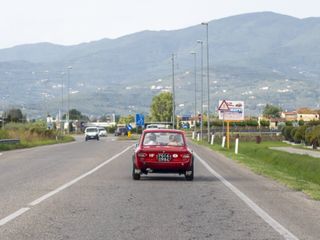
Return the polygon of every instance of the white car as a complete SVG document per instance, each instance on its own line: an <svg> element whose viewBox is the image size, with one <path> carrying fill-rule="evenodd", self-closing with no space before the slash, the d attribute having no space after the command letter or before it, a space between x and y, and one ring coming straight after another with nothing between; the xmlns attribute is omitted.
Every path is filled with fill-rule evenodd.
<svg viewBox="0 0 320 240"><path fill-rule="evenodd" d="M94 139L99 140L99 131L98 127L87 127L85 130L85 139L86 141L90 139Z"/></svg>
<svg viewBox="0 0 320 240"><path fill-rule="evenodd" d="M107 136L107 132L105 128L103 127L98 127L99 133L99 137L103 136Z"/></svg>

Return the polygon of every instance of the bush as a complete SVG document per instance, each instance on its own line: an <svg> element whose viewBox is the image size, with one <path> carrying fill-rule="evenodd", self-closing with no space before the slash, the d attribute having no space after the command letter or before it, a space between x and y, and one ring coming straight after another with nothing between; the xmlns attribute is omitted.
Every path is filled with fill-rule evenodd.
<svg viewBox="0 0 320 240"><path fill-rule="evenodd" d="M115 132L116 128L115 126L111 126L113 127L108 127L106 128L108 133L113 134Z"/></svg>
<svg viewBox="0 0 320 240"><path fill-rule="evenodd" d="M270 125L270 121L266 120L261 120L260 123L261 126L264 127L269 127Z"/></svg>
<svg viewBox="0 0 320 240"><path fill-rule="evenodd" d="M298 123L299 126L302 126L306 123L302 120L299 120Z"/></svg>
<svg viewBox="0 0 320 240"><path fill-rule="evenodd" d="M8 139L9 137L8 131L1 129L0 132L0 139Z"/></svg>
<svg viewBox="0 0 320 240"><path fill-rule="evenodd" d="M316 126L320 125L320 120L314 120L309 122L306 124L309 126Z"/></svg>
<svg viewBox="0 0 320 240"><path fill-rule="evenodd" d="M216 120L212 122L212 126L222 127L221 126L223 125L223 121L219 120ZM199 126L198 125L198 127L199 127Z"/></svg>
<svg viewBox="0 0 320 240"><path fill-rule="evenodd" d="M298 128L294 127L293 127L290 132L290 137L291 141L294 141L294 137L296 132L297 132Z"/></svg>
<svg viewBox="0 0 320 240"><path fill-rule="evenodd" d="M285 124L287 126L293 126L293 125L292 121L286 121Z"/></svg>
<svg viewBox="0 0 320 240"><path fill-rule="evenodd" d="M312 126L307 128L305 132L305 140L308 145L310 145L315 141L320 142L320 125L316 125L318 126Z"/></svg>
<svg viewBox="0 0 320 240"><path fill-rule="evenodd" d="M257 120L248 120L246 121L245 122L246 126L250 126L257 127L259 125Z"/></svg>
<svg viewBox="0 0 320 240"><path fill-rule="evenodd" d="M308 126L302 126L298 127L293 136L294 142L297 143L301 143L302 141L306 141L305 138L305 134L307 127Z"/></svg>
<svg viewBox="0 0 320 240"><path fill-rule="evenodd" d="M282 129L282 133L285 138L285 140L289 141L293 141L293 139L291 135L291 132L293 128L292 126L286 126Z"/></svg>

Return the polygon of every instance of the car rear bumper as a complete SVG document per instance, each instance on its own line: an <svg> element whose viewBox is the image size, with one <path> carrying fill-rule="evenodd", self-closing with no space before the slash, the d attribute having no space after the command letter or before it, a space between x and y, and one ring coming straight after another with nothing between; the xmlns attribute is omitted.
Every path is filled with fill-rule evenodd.
<svg viewBox="0 0 320 240"><path fill-rule="evenodd" d="M138 165L136 167L142 171L147 171L148 168L150 172L156 172L173 173L177 173L184 172L190 169L191 165L191 162L187 161L181 162L152 162L138 161L136 165Z"/></svg>

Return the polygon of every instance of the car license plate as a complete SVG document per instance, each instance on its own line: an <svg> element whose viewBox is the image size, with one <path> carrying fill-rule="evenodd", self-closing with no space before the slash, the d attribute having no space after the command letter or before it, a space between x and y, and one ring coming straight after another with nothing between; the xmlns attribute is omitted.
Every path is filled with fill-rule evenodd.
<svg viewBox="0 0 320 240"><path fill-rule="evenodd" d="M171 160L171 155L166 153L161 153L163 154L159 154L157 155L158 161L163 162L167 162Z"/></svg>

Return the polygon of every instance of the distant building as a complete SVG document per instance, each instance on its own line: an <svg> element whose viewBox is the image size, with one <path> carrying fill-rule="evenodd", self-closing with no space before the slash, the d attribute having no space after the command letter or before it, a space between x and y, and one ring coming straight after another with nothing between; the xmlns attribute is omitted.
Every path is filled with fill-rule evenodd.
<svg viewBox="0 0 320 240"><path fill-rule="evenodd" d="M319 120L319 114L317 111L309 110L308 112L301 110L302 111L298 110L297 111L283 112L281 114L281 118L282 118L286 121L298 121L302 120L306 122L312 121L315 120Z"/></svg>
<svg viewBox="0 0 320 240"><path fill-rule="evenodd" d="M284 121L297 121L298 118L297 111L292 111L288 112L282 112L281 114L281 118L284 119L286 120Z"/></svg>
<svg viewBox="0 0 320 240"><path fill-rule="evenodd" d="M317 113L303 114L305 113L298 113L297 115L297 119L298 121L303 120L305 122L313 121L315 120L319 120L319 114Z"/></svg>

